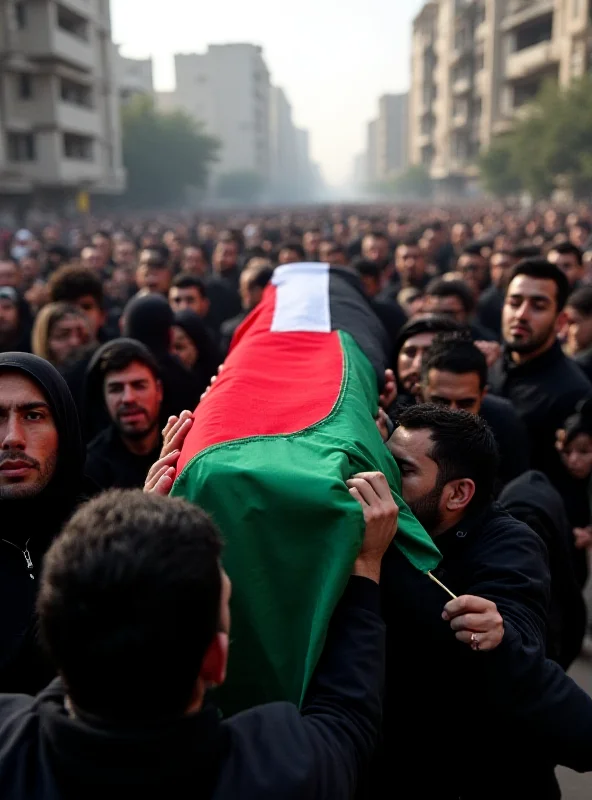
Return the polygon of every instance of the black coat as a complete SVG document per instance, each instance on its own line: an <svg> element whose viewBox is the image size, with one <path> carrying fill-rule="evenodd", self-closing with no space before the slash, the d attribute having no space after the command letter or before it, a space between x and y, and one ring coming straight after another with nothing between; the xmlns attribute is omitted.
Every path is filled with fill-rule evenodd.
<svg viewBox="0 0 592 800"><path fill-rule="evenodd" d="M114 425L111 425L93 439L88 446L85 470L87 475L103 490L114 488L128 489L137 488L143 488L148 471L159 457L162 443L160 436L155 448L146 455L137 455L131 452L125 445Z"/></svg>
<svg viewBox="0 0 592 800"><path fill-rule="evenodd" d="M551 579L551 601L548 621L547 654L567 670L580 653L586 626L586 610L576 572L573 556L573 536L562 498L543 473L531 471L522 475L507 486L499 497L499 502L516 518L524 522L540 536L546 547L548 554Z"/></svg>
<svg viewBox="0 0 592 800"><path fill-rule="evenodd" d="M481 324L494 333L498 338L501 338L501 329L502 313L504 302L504 293L495 286L491 286L483 292L478 301L477 306L477 318Z"/></svg>
<svg viewBox="0 0 592 800"><path fill-rule="evenodd" d="M276 703L252 709L221 723L213 706L170 722L137 728L98 722L79 713L73 720L64 709L64 688L58 680L36 697L0 696L0 797L4 800L124 800L135 797L145 800L212 798L216 800L346 800L352 797L359 778L364 774L378 738L384 665L384 625L380 618L378 586L365 578L352 578L332 620L325 649L301 712L289 703Z"/></svg>
<svg viewBox="0 0 592 800"><path fill-rule="evenodd" d="M22 373L41 387L51 408L58 434L58 459L54 475L45 489L37 496L20 500L0 500L0 692L20 692L37 693L55 673L43 656L36 637L35 606L42 559L64 523L90 490L83 477L84 452L78 419L73 399L63 378L47 361L32 355L17 353L0 354L0 371L8 368Z"/></svg>
<svg viewBox="0 0 592 800"><path fill-rule="evenodd" d="M564 355L557 341L550 349L541 355L521 365L514 364L507 350L490 371L490 388L492 393L509 399L526 427L530 444L530 468L544 472L555 486L563 470L560 458L555 446L557 430L574 411L578 401L592 394L592 386L578 366Z"/></svg>
<svg viewBox="0 0 592 800"><path fill-rule="evenodd" d="M476 652L456 640L449 623L440 618L449 596L405 560L396 547L390 547L383 561L381 588L383 613L387 626L387 667L384 712L384 738L374 777L378 785L375 797L429 798L474 800L552 798L559 796L552 768L557 761L581 770L592 768L592 700L570 680L556 663L546 660L544 639L549 591L549 577L544 546L535 533L494 505L482 514L467 519L435 540L444 557L435 575L456 595L478 595L494 601L505 622L504 640L494 652Z"/></svg>
<svg viewBox="0 0 592 800"><path fill-rule="evenodd" d="M500 452L500 461L498 473L499 483L499 489L525 472L529 469L529 441L525 426L519 418L511 403L503 398L488 394L483 400L479 414L489 425L493 432Z"/></svg>

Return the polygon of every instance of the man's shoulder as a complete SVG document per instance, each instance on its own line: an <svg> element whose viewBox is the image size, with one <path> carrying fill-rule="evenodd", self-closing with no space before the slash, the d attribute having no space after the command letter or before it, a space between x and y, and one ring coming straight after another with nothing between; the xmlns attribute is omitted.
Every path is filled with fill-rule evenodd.
<svg viewBox="0 0 592 800"><path fill-rule="evenodd" d="M487 394L483 399L480 412L480 416L487 422L492 425L498 422L518 421L519 417L511 401L506 398L492 394Z"/></svg>
<svg viewBox="0 0 592 800"><path fill-rule="evenodd" d="M29 735L37 717L37 705L36 698L28 695L20 694L0 694L0 763L4 762L18 748Z"/></svg>
<svg viewBox="0 0 592 800"><path fill-rule="evenodd" d="M114 434L112 426L108 426L108 427L99 432L89 443L87 446L87 457L93 456L94 457L102 455L106 451L110 450L113 444L113 434Z"/></svg>

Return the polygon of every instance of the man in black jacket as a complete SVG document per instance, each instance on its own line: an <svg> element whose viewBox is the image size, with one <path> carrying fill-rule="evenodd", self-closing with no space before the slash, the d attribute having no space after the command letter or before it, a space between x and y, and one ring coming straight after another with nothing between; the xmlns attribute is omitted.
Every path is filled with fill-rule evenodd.
<svg viewBox="0 0 592 800"><path fill-rule="evenodd" d="M0 681L0 692L38 692L55 673L37 646L34 608L42 559L64 521L71 515L87 489L83 484L84 450L74 401L62 377L47 361L29 354L5 353L0 356Z"/></svg>
<svg viewBox="0 0 592 800"><path fill-rule="evenodd" d="M444 558L435 576L459 598L448 602L444 591L409 566L392 547L383 560L381 587L383 612L387 628L387 664L382 755L376 769L377 797L490 799L559 798L553 769L556 762L582 771L592 769L592 700L570 680L556 663L544 659L549 593L549 576L544 545L533 531L490 502L497 466L496 446L491 431L479 417L434 406L416 405L404 411L389 446L401 470L403 498L436 542Z"/></svg>
<svg viewBox="0 0 592 800"><path fill-rule="evenodd" d="M580 369L563 354L557 336L562 311L568 298L569 288L565 274L555 266L542 259L529 258L521 261L514 267L506 294L503 315L504 353L490 371L490 386L493 393L509 399L527 428L530 442L530 466L545 473L554 485L559 485L563 472L555 444L555 433L574 410L578 401L592 394L592 386Z"/></svg>
<svg viewBox="0 0 592 800"><path fill-rule="evenodd" d="M91 441L87 448L86 473L101 489L120 488L143 488L148 471L158 456L162 444L159 424L163 392L156 361L148 350L141 343L127 339L119 339L104 345L96 354L88 379L88 394L99 395L110 420L109 424ZM90 407L92 399L89 395L86 403Z"/></svg>
<svg viewBox="0 0 592 800"><path fill-rule="evenodd" d="M385 477L376 473L357 476L347 485L363 507L366 524L365 541L331 625L323 655L300 712L287 702L258 707L223 722L205 695L207 688L224 682L228 652L230 581L220 566L221 541L213 524L201 510L183 501L135 492L112 491L89 503L74 516L46 558L38 607L42 637L62 677L36 697L0 696L0 796L5 800L49 800L144 797L273 799L280 797L337 800L351 798L373 752L379 730L384 650L384 627L379 614L380 561L395 532L398 513Z"/></svg>

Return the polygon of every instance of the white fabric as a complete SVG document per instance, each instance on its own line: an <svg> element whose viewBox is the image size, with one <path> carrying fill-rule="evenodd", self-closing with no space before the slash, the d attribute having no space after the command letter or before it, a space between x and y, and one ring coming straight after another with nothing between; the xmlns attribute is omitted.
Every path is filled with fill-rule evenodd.
<svg viewBox="0 0 592 800"><path fill-rule="evenodd" d="M304 262L284 265L276 269L273 274L272 283L276 288L276 303L271 328L271 332L331 332L331 322L329 292L329 264Z"/></svg>

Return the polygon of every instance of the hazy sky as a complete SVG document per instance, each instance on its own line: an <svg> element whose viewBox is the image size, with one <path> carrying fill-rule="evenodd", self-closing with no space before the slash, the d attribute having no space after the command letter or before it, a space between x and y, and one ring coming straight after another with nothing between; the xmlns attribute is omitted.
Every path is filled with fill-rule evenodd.
<svg viewBox="0 0 592 800"><path fill-rule="evenodd" d="M156 89L172 89L174 84L173 52L203 52L209 43L249 42L262 46L273 83L284 88L292 105L295 123L310 130L313 159L320 163L325 179L337 185L350 176L353 156L364 147L366 122L376 114L377 100L382 93L403 91L408 88L409 74L411 20L424 0L233 0L212 0L206 3L199 0L111 0L114 41L122 45L122 54L133 57L154 56Z"/></svg>

